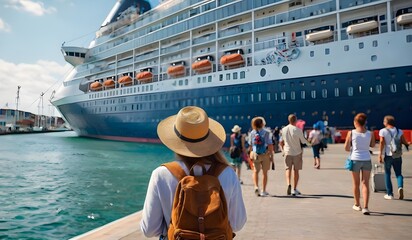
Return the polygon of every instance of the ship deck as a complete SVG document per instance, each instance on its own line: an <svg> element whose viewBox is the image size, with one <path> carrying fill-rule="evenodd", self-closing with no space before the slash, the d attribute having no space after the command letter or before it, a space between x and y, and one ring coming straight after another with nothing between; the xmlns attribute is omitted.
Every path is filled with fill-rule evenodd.
<svg viewBox="0 0 412 240"><path fill-rule="evenodd" d="M405 200L387 200L383 199L384 192L371 192L369 208L371 212L371 216L365 216L351 209L353 204L351 174L342 168L347 155L343 148L343 144L329 144L325 154L321 156L321 170L313 169L312 150L307 147L304 152L304 164L300 176L299 189L303 195L296 197L287 196L282 159L279 153L275 155L276 170L269 172L268 191L273 197L258 197L254 195L251 176L252 172L243 167L242 171L244 184L242 188L247 212L248 220L245 226L237 235L235 239L239 240L244 239L332 239L409 239L410 231L412 224L412 208L410 204L412 200L412 152L405 152L403 159L403 169L405 196ZM141 217L141 211L133 214L97 229L74 238L76 240L102 239L113 240L146 239L140 230L139 225ZM378 147L375 147L372 161L376 164ZM392 174L393 189L397 189L396 180ZM398 197L397 191L394 198Z"/></svg>

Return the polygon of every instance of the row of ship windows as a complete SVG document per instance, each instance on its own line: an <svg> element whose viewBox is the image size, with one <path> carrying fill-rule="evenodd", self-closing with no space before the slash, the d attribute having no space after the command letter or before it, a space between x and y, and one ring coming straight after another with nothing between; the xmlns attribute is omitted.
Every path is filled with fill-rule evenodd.
<svg viewBox="0 0 412 240"><path fill-rule="evenodd" d="M140 110L159 109L179 108L190 105L203 106L208 106L218 104L233 104L250 103L267 101L292 100L296 100L300 94L300 99L314 99L318 98L318 91L313 90L309 92L310 96L306 96L308 92L306 91L302 91L298 92L292 91L288 94L286 92L274 93L269 93L264 94L260 93L256 93L228 96L208 97L196 99L191 99L177 100L173 102L150 102L119 106L101 107L94 107L88 109L94 113L111 112ZM352 87L347 87L347 96L352 97L355 93L373 93L374 91L378 94L383 94L383 89L382 85L376 85L375 88L371 87L365 90L360 85L356 88ZM391 93L397 93L397 85L393 83L388 86ZM320 98L327 98L329 93L327 89L322 89L320 93ZM412 92L412 82L407 82L404 89L408 92ZM341 89L335 88L333 92L334 97L341 97ZM99 102L103 105L110 104L116 104L116 100L106 100ZM93 102L84 103L83 107L90 107L98 105L97 101ZM118 104L126 103L126 98L118 99ZM140 100L136 96L135 101ZM146 95L146 100L148 99Z"/></svg>
<svg viewBox="0 0 412 240"><path fill-rule="evenodd" d="M125 94L131 94L140 92L144 92L153 91L153 85L148 85L144 86L140 86L132 88L116 89L118 90L107 91L94 93L89 95L89 99L94 99L98 98L115 96ZM232 75L232 80L237 80L238 78L243 79L245 79L245 73L246 72L242 71L240 73L236 72L235 72L231 74L230 73L226 74L225 78L226 80L230 80ZM212 76L204 76L202 77L197 77L197 83L199 84L208 82L212 82ZM179 80L173 83L174 86L178 85L179 86L186 86L190 83L188 79L183 79L185 80ZM221 74L220 73L219 80L223 82L224 76L225 75Z"/></svg>
<svg viewBox="0 0 412 240"><path fill-rule="evenodd" d="M406 41L407 43L411 43L412 41L412 35L407 35L406 37ZM358 45L359 49L363 49L365 46L364 42L359 42ZM376 40L375 39L372 43L372 47L377 47L378 45L378 41ZM330 50L329 48L325 48L325 55L329 55L330 54ZM349 51L349 45L344 45L344 51ZM310 51L310 57L314 57L315 56L315 52L314 51ZM375 56L371 58L372 61L376 61L376 55L372 55Z"/></svg>
<svg viewBox="0 0 412 240"><path fill-rule="evenodd" d="M89 95L89 99L93 99L105 97L109 97L127 94L141 93L153 91L153 85L146 85L144 86L140 86L129 88L119 89L108 91L93 93ZM245 79L245 70L240 72L236 72L224 74L219 74L219 81L230 80ZM210 76L197 77L197 83L199 84L208 82L208 83L212 82L212 76L208 75ZM189 83L188 78L183 80L179 80L172 85L187 86ZM266 74L266 69L262 68L260 72L261 77L264 77ZM316 81L312 79L309 83L311 87L316 87ZM321 85L326 85L327 81L323 79L319 81ZM407 72L405 77L412 78L412 72ZM305 87L305 82L301 80L298 84L302 87ZM286 84L281 82L281 90L286 89ZM396 75L394 73L390 74L390 79L396 79ZM382 76L376 74L375 79L377 80L381 80ZM295 88L295 82L290 82L290 88ZM344 81L352 83L354 79L350 78ZM359 79L361 81L365 80L364 76L360 76ZM339 84L339 79L335 79L334 82L335 84ZM406 87L407 92L409 87ZM284 68L281 70L285 72ZM410 83L406 83L407 86Z"/></svg>

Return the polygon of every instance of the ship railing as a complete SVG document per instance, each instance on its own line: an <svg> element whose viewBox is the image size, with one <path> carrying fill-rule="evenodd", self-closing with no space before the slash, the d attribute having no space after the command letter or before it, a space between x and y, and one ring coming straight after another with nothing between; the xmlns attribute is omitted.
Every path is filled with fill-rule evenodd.
<svg viewBox="0 0 412 240"><path fill-rule="evenodd" d="M230 27L224 30L219 31L219 37L225 37L234 35L248 31L252 30L252 23L250 22Z"/></svg>
<svg viewBox="0 0 412 240"><path fill-rule="evenodd" d="M358 6L374 2L381 1L379 0L355 0L357 1L351 0L341 0L339 1L340 7L339 5L340 9L343 9Z"/></svg>
<svg viewBox="0 0 412 240"><path fill-rule="evenodd" d="M140 55L135 57L135 62L146 60L151 58L158 57L158 52L156 51L154 51L148 54L146 54Z"/></svg>
<svg viewBox="0 0 412 240"><path fill-rule="evenodd" d="M193 45L201 44L207 42L212 41L216 39L216 35L215 33L211 33L211 34L193 39Z"/></svg>
<svg viewBox="0 0 412 240"><path fill-rule="evenodd" d="M186 40L188 41L185 41L175 45L163 48L161 48L161 54L166 54L174 52L190 47L190 40Z"/></svg>
<svg viewBox="0 0 412 240"><path fill-rule="evenodd" d="M271 16L255 20L255 27L256 29L273 25L278 24L284 23L297 20L306 18L318 15L321 15L332 12L336 10L336 0L332 0L326 2L314 5L302 7L294 10L281 13Z"/></svg>
<svg viewBox="0 0 412 240"><path fill-rule="evenodd" d="M271 49L275 48L281 50L287 49L289 44L289 38L287 37L281 37L277 38L255 43L255 51L257 51L267 49Z"/></svg>

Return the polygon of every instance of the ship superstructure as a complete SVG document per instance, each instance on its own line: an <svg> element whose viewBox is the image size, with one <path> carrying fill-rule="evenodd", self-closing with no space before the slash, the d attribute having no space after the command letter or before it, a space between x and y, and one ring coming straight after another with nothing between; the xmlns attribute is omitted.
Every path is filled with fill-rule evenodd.
<svg viewBox="0 0 412 240"><path fill-rule="evenodd" d="M354 114L364 112L369 116L367 125L371 128L381 128L384 115L391 114L398 118L397 125L402 128L410 128L412 118L412 1L398 0L218 0L209 1L189 0L150 1L119 0L97 33L95 39L88 48L62 46L65 59L75 67L56 94L53 103L78 134L84 136L131 141L157 141L156 127L158 122L185 106L194 105L204 108L209 116L223 124L228 133L235 123L248 130L252 118L259 115L265 117L268 127L286 124L287 115L293 113L310 124L321 120L328 121L330 126L347 127L352 125Z"/></svg>

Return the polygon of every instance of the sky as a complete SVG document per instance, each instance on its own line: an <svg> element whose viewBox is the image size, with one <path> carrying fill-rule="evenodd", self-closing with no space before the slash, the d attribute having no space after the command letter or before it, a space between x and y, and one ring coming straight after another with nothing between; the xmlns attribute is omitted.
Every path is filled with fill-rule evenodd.
<svg viewBox="0 0 412 240"><path fill-rule="evenodd" d="M20 94L19 109L37 114L43 112L39 106L40 93L44 92L43 113L47 115L53 114L58 115L57 111L50 107L49 99L52 92L60 86L66 74L70 72L72 66L65 62L60 50L61 45L64 41L66 46L76 46L87 47L94 37L96 32L116 2L116 0L0 0L0 108L8 107L12 109L16 109L16 100L17 88L21 85Z"/></svg>

